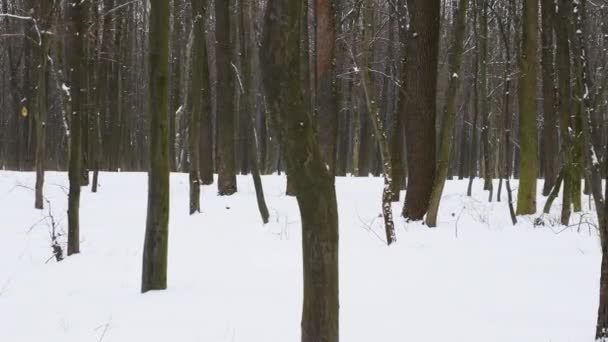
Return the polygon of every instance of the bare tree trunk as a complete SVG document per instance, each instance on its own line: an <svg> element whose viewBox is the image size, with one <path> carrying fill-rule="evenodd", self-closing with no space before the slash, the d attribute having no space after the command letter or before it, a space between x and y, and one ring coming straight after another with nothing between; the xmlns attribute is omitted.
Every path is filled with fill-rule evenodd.
<svg viewBox="0 0 608 342"><path fill-rule="evenodd" d="M246 0L242 2L241 14L241 18L243 37L243 44L244 48L242 54L243 86L244 90L243 99L243 106L248 115L248 121L241 123L248 126L249 142L249 157L250 167L255 189L258 208L264 225L269 222L269 212L265 200L258 159L258 139L256 127L256 117L257 111L255 99L256 98L255 87L255 75L253 69L254 54L258 52L255 48L255 29L253 24L252 5L253 0Z"/></svg>
<svg viewBox="0 0 608 342"><path fill-rule="evenodd" d="M558 141L555 98L555 70L553 65L554 57L554 17L555 5L553 0L542 0L541 6L542 44L542 56L541 54L542 74L543 104L543 137L544 151L543 155L544 165L544 180L543 195L548 196L556 182L557 172Z"/></svg>
<svg viewBox="0 0 608 342"><path fill-rule="evenodd" d="M34 96L32 100L31 110L34 116L36 135L35 165L36 173L35 196L35 209L43 209L44 204L43 197L43 192L46 163L46 155L47 101L48 65L48 54L51 43L51 37L45 34L39 37L40 40L36 47L34 62L37 68ZM38 16L38 28L47 31L50 25L55 8L55 4L49 1L45 1L36 6L31 6L37 11L33 14ZM33 31L31 28L28 32Z"/></svg>
<svg viewBox="0 0 608 342"><path fill-rule="evenodd" d="M218 156L218 193L221 195L233 195L237 190L235 156L235 143L234 139L235 125L235 108L232 94L234 91L234 80L230 44L230 10L229 1L216 1L215 6L216 18L216 54L217 76L217 142L218 146L217 150Z"/></svg>
<svg viewBox="0 0 608 342"><path fill-rule="evenodd" d="M408 189L403 210L403 216L408 219L415 220L422 220L428 209L431 194L436 171L436 141L435 126L437 82L437 71L440 23L440 0L408 0L408 8L410 15L409 43L407 48L408 62L406 85L408 93L405 106L409 112L405 117L406 141L408 165Z"/></svg>
<svg viewBox="0 0 608 342"><path fill-rule="evenodd" d="M338 101L336 81L336 59L335 54L336 46L336 5L334 1L326 0L315 0L316 34L316 103L316 117L317 133L324 159L333 174L335 174L336 152L338 121Z"/></svg>
<svg viewBox="0 0 608 342"><path fill-rule="evenodd" d="M149 44L149 62L150 82L148 98L150 111L150 166L148 180L148 202L145 240L144 244L141 291L144 293L151 290L162 290L167 288L167 264L169 209L169 193L170 189L169 178L170 173L169 104L169 6L166 0L151 0Z"/></svg>
<svg viewBox="0 0 608 342"><path fill-rule="evenodd" d="M375 9L375 5L373 0L365 0L364 11L364 38L363 42L364 48L362 52L362 65L359 69L361 74L361 84L374 133L380 149L384 185L382 199L382 211L384 219L387 244L390 245L397 240L394 226L391 201L393 197L392 189L392 170L391 155L379 107L373 88L370 74L371 62L370 58L373 36L373 27L371 23Z"/></svg>
<svg viewBox="0 0 608 342"><path fill-rule="evenodd" d="M446 97L443 109L444 113L439 144L439 151L437 171L430 200L429 210L427 214L426 223L429 227L436 227L439 207L448 172L450 156L454 134L456 111L456 97L460 82L460 76L459 76L464 46L464 37L466 29L466 16L468 0L459 0L458 11L454 31L454 37L452 49L450 57L450 64L449 69L450 75Z"/></svg>
<svg viewBox="0 0 608 342"><path fill-rule="evenodd" d="M70 0L68 5L70 22L68 25L68 30L70 51L68 59L71 72L71 97L72 99L70 127L70 147L69 178L68 215L68 238L67 255L76 254L80 252L80 244L79 213L81 185L81 141L82 129L81 118L85 110L85 103L84 98L86 85L85 54L86 56L85 45L86 31L85 17L87 10L87 3L77 0Z"/></svg>
<svg viewBox="0 0 608 342"><path fill-rule="evenodd" d="M520 173L517 202L517 215L536 214L536 190L538 170L537 141L537 129L536 124L537 108L536 101L537 87L536 82L537 78L537 53L538 41L537 37L538 27L538 1L526 1L523 8L522 33L522 45L520 59L520 65L521 69L519 95L520 119L520 161L519 165Z"/></svg>
<svg viewBox="0 0 608 342"><path fill-rule="evenodd" d="M201 184L199 171L200 163L200 132L202 112L202 103L209 100L203 98L204 91L203 80L204 66L208 63L205 57L204 51L206 42L205 31L206 4L202 1L192 0L191 4L193 11L193 28L194 40L192 44L192 57L193 72L191 78L190 95L190 101L191 105L186 106L190 108L189 119L188 143L189 147L189 186L190 190L189 209L190 215L201 211L200 206L200 188Z"/></svg>
<svg viewBox="0 0 608 342"><path fill-rule="evenodd" d="M283 155L287 163L288 173L298 188L297 198L302 220L302 239L304 274L304 299L302 319L302 342L339 342L338 259L338 218L334 179L324 163L320 148L316 138L310 116L308 102L301 82L300 53L305 47L300 44L301 31L300 27L305 8L305 1L270 0L268 3L262 53L263 81L266 91L271 116L275 126L283 137L284 146Z"/></svg>

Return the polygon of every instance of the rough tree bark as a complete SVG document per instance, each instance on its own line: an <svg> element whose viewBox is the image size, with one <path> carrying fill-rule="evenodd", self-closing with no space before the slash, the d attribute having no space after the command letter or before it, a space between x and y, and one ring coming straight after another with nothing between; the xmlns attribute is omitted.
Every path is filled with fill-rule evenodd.
<svg viewBox="0 0 608 342"><path fill-rule="evenodd" d="M406 143L408 172L408 189L402 215L406 218L412 220L422 220L427 211L436 171L436 137L435 130L438 55L440 23L440 0L407 0L410 17L410 26L407 50L408 64L405 83L408 94L405 103L404 121L407 139Z"/></svg>
<svg viewBox="0 0 608 342"><path fill-rule="evenodd" d="M255 0L246 0L242 2L241 17L244 47L242 54L243 86L244 90L243 99L243 105L248 115L243 125L249 126L247 132L249 135L249 162L255 190L258 207L264 225L269 222L269 212L265 200L258 158L258 136L256 126L256 91L254 87L256 79L253 69L254 54L258 52L255 47L255 31L252 13L252 2Z"/></svg>
<svg viewBox="0 0 608 342"><path fill-rule="evenodd" d="M454 39L450 59L448 88L443 109L444 114L441 129L439 144L439 150L437 171L430 200L429 209L426 220L426 224L430 227L436 227L437 223L437 217L444 186L447 178L455 126L456 112L456 97L460 82L460 76L459 76L464 46L464 38L466 30L466 15L468 0L459 0L456 20L454 30Z"/></svg>
<svg viewBox="0 0 608 342"><path fill-rule="evenodd" d="M81 138L82 134L81 117L85 110L86 67L85 34L86 26L85 22L88 3L77 0L71 0L68 4L68 11L69 21L67 30L68 36L68 43L70 47L67 57L71 72L70 78L71 82L70 91L72 100L70 122L70 145L69 168L68 172L69 180L68 211L68 237L67 256L80 252L80 245L79 212L81 185Z"/></svg>
<svg viewBox="0 0 608 342"><path fill-rule="evenodd" d="M148 201L145 240L144 244L141 291L144 293L151 290L159 290L166 289L167 283L168 222L169 218L169 176L170 172L169 125L169 3L164 0L150 0L151 5L150 9L149 56L149 73L150 81L148 97L148 104L150 119L150 167L148 177Z"/></svg>
<svg viewBox="0 0 608 342"><path fill-rule="evenodd" d="M200 211L200 189L201 183L199 170L200 164L200 132L202 112L202 102L208 100L203 98L203 79L204 65L208 63L203 52L206 44L205 31L206 4L202 1L198 0L192 0L194 40L192 47L192 68L190 98L191 103L189 117L188 138L189 154L190 158L188 166L189 168L189 186L190 190L189 203L189 211L190 215Z"/></svg>
<svg viewBox="0 0 608 342"><path fill-rule="evenodd" d="M335 174L336 152L338 121L338 102L337 87L335 78L336 60L335 54L336 46L336 2L329 0L315 0L316 34L315 42L316 46L316 129L319 142L323 156L332 174Z"/></svg>
<svg viewBox="0 0 608 342"><path fill-rule="evenodd" d="M541 25L542 29L541 34L542 47L541 62L542 72L543 116L544 120L543 131L543 139L544 151L543 155L544 163L544 178L543 195L547 197L555 184L558 174L558 142L556 112L555 97L556 88L555 85L555 71L553 63L554 59L554 21L555 5L554 0L542 0L541 7Z"/></svg>
<svg viewBox="0 0 608 342"><path fill-rule="evenodd" d="M232 68L232 64L230 38L230 11L229 0L215 1L216 25L216 55L217 77L217 139L218 181L218 193L221 195L233 195L237 190L235 156L235 107L232 95L234 91L234 73Z"/></svg>
<svg viewBox="0 0 608 342"><path fill-rule="evenodd" d="M536 214L536 189L538 169L537 142L537 128L536 124L537 110L536 100L537 96L537 55L538 41L537 37L539 8L538 1L525 1L523 8L522 33L522 45L520 53L520 72L519 97L520 119L520 155L519 172L520 178L517 201L517 215Z"/></svg>
<svg viewBox="0 0 608 342"><path fill-rule="evenodd" d="M555 20L556 42L556 62L558 85L558 90L557 103L560 122L560 136L563 164L563 193L562 200L561 223L568 226L571 213L572 201L573 170L572 163L572 144L571 140L572 124L570 113L572 107L570 98L571 96L571 72L570 61L571 55L570 50L569 29L571 0L560 0L558 8L557 20Z"/></svg>
<svg viewBox="0 0 608 342"><path fill-rule="evenodd" d="M266 91L270 114L275 126L284 138L282 151L287 164L288 174L292 177L297 189L297 199L302 220L302 241L304 272L304 300L302 318L302 342L337 342L339 321L338 286L338 217L334 179L324 163L319 145L315 135L300 75L300 49L306 48L300 45L301 21L306 5L306 1L269 0L265 18L266 24L263 41L262 58L263 81Z"/></svg>

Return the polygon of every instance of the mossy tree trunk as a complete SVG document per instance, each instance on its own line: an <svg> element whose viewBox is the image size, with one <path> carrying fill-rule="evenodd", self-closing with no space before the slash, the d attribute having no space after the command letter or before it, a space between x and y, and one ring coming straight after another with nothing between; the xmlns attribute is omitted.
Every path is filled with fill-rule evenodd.
<svg viewBox="0 0 608 342"><path fill-rule="evenodd" d="M306 48L300 44L302 18L306 7L306 1L269 0L266 12L262 54L263 83L265 87L270 114L276 129L281 132L283 145L282 152L287 164L288 173L297 187L297 199L302 220L302 241L304 273L304 300L301 326L302 330L301 342L337 342L339 338L338 327L339 323L338 276L338 218L334 178L326 166L314 130L307 99L301 82L300 51Z"/></svg>
<svg viewBox="0 0 608 342"><path fill-rule="evenodd" d="M169 142L169 12L169 3L164 0L150 0L149 62L149 80L148 107L150 118L150 168L148 174L148 201L145 240L144 244L141 291L145 293L150 290L161 290L167 288L167 263L168 241L170 156Z"/></svg>
<svg viewBox="0 0 608 342"><path fill-rule="evenodd" d="M519 136L520 150L519 174L520 178L517 201L517 215L526 215L536 213L536 189L538 170L537 139L537 106L536 102L537 96L537 71L538 60L537 56L538 40L537 36L538 30L538 18L539 10L538 1L525 1L523 8L522 33L520 57L519 107L520 111L520 132Z"/></svg>

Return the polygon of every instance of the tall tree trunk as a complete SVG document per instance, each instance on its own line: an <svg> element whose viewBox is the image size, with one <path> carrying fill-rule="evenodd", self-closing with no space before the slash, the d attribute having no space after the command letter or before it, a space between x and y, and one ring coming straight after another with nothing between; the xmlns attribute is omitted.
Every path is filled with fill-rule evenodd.
<svg viewBox="0 0 608 342"><path fill-rule="evenodd" d="M336 79L336 58L335 54L336 46L336 6L335 1L327 0L315 0L316 34L316 103L316 125L318 138L324 159L333 174L335 174L336 152L338 121L338 101Z"/></svg>
<svg viewBox="0 0 608 342"><path fill-rule="evenodd" d="M36 135L35 166L36 172L35 195L35 209L43 209L44 204L43 197L43 193L46 159L46 133L47 107L48 57L51 41L51 35L44 34L37 38L40 40L35 49L35 54L34 65L38 65L36 77L34 96L32 100L31 110L34 116ZM35 11L34 15L37 17L39 29L47 31L52 21L52 14L54 10L55 3L51 1L45 1L36 6L32 6ZM33 41L37 41L36 37Z"/></svg>
<svg viewBox="0 0 608 342"><path fill-rule="evenodd" d="M482 125L481 138L483 146L484 184L484 190L490 191L488 198L491 203L493 195L493 176L492 157L493 151L491 142L490 115L488 103L488 68L487 64L488 52L488 22L487 18L488 14L488 5L487 0L476 0L478 4L479 26L480 61L479 74L479 108L482 119Z"/></svg>
<svg viewBox="0 0 608 342"><path fill-rule="evenodd" d="M523 9L522 32L522 45L520 59L520 65L521 69L519 91L520 125L520 158L519 169L520 180L518 189L517 210L518 215L536 214L536 189L538 170L537 139L537 129L536 125L537 113L536 99L537 95L537 55L538 41L537 37L538 27L538 1L525 1Z"/></svg>
<svg viewBox="0 0 608 342"><path fill-rule="evenodd" d="M217 133L218 175L218 193L221 195L233 195L237 190L235 156L235 108L232 94L234 91L234 70L233 72L230 44L230 10L229 1L216 1L215 6L216 18L216 54L217 76L217 125L218 129Z"/></svg>
<svg viewBox="0 0 608 342"><path fill-rule="evenodd" d="M558 142L556 112L555 97L555 70L553 65L554 57L554 18L555 4L553 0L542 0L541 16L542 34L541 32L542 48L542 53L541 57L542 71L543 107L543 137L544 151L543 155L544 165L544 178L543 195L548 196L556 181L558 170L557 171Z"/></svg>
<svg viewBox="0 0 608 342"><path fill-rule="evenodd" d="M372 21L375 9L375 5L373 0L366 0L364 10L364 38L363 42L364 48L362 52L362 64L360 68L361 78L361 84L374 134L380 148L381 161L384 184L382 199L382 211L384 219L387 244L390 245L396 241L396 236L393 219L391 202L393 197L392 190L392 169L391 156L387 139L383 126L383 122L378 103L373 87L370 73L371 63L371 50L373 46L373 30Z"/></svg>
<svg viewBox="0 0 608 342"><path fill-rule="evenodd" d="M308 101L301 83L300 51L306 47L300 45L301 23L306 1L269 0L267 10L262 55L263 82L265 87L270 111L275 126L284 138L283 155L287 163L288 173L296 183L298 203L302 220L302 240L304 275L304 297L301 342L339 342L338 259L338 217L334 179L325 165L314 131L308 109Z"/></svg>
<svg viewBox="0 0 608 342"><path fill-rule="evenodd" d="M148 202L145 240L144 244L141 291L158 290L167 289L167 264L169 209L170 142L169 135L169 5L167 0L150 0L149 64L150 81L148 99L150 114L150 166L148 178Z"/></svg>
<svg viewBox="0 0 608 342"><path fill-rule="evenodd" d="M464 46L464 37L466 29L466 15L468 0L459 0L456 20L454 30L454 37L450 59L448 88L443 109L443 119L439 144L439 151L437 171L430 200L429 210L427 215L426 222L429 227L436 227L439 207L448 172L450 153L451 152L454 133L456 114L456 97L460 82L460 76L459 76Z"/></svg>
<svg viewBox="0 0 608 342"><path fill-rule="evenodd" d="M71 72L71 95L72 103L71 107L70 132L69 184L68 207L68 237L67 256L80 252L80 244L79 213L81 185L81 143L82 129L81 118L85 110L85 103L86 73L85 48L86 26L85 22L88 3L77 0L72 0L68 3L69 19L68 30L69 54L68 59Z"/></svg>
<svg viewBox="0 0 608 342"><path fill-rule="evenodd" d="M408 111L405 117L406 140L408 169L408 189L403 210L403 216L408 219L415 220L422 220L428 209L431 194L436 171L436 137L435 130L437 79L437 68L439 48L440 14L440 0L408 0L408 8L410 15L409 43L407 49L408 63L406 81L407 94L405 107Z"/></svg>
<svg viewBox="0 0 608 342"><path fill-rule="evenodd" d="M209 62L210 56L206 38L205 44L202 45L202 60L205 61L202 67L202 101L200 125L200 163L199 170L202 185L212 185L214 181L213 136L212 109L212 92ZM206 24L207 20L205 16L202 21L206 32Z"/></svg>
<svg viewBox="0 0 608 342"><path fill-rule="evenodd" d="M247 121L241 123L246 126L249 137L249 162L255 190L258 207L262 220L265 225L269 220L269 211L265 200L258 159L258 140L256 125L256 94L255 83L256 79L253 68L254 54L258 52L255 48L255 35L252 11L252 4L253 0L246 0L242 2L241 14L241 18L243 37L242 65L243 75L243 87L245 92L243 95L243 104L247 117Z"/></svg>
<svg viewBox="0 0 608 342"><path fill-rule="evenodd" d="M570 111L572 107L570 99L572 94L571 89L570 45L569 34L570 10L570 0L560 0L558 8L559 10L557 20L555 20L556 30L556 60L558 84L558 91L557 102L560 121L560 135L564 173L561 219L562 225L568 225L571 213L572 199L572 187L574 174L572 164L572 139L571 134L572 130L572 122L570 116Z"/></svg>
<svg viewBox="0 0 608 342"><path fill-rule="evenodd" d="M194 39L192 47L192 68L190 96L190 105L188 136L189 154L190 158L189 163L189 185L190 189L189 210L190 215L200 211L200 188L201 184L199 171L200 163L200 132L203 101L209 101L203 98L204 91L203 80L204 66L207 62L204 52L206 43L205 30L206 5L203 1L197 0L192 0L191 4L193 11L193 21Z"/></svg>

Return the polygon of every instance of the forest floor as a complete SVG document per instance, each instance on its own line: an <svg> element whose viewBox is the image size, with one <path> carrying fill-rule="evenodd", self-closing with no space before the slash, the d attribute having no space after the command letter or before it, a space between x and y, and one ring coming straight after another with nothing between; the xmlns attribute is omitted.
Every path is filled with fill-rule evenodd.
<svg viewBox="0 0 608 342"><path fill-rule="evenodd" d="M140 294L141 259L145 226L147 175L140 173L101 174L99 194L84 188L81 205L81 253L57 263L52 256L48 210L33 210L33 173L0 172L0 330L3 341L97 342L172 341L286 342L299 341L302 288L299 214L295 199L284 196L285 177L271 176L262 178L272 220L265 226L260 223L251 177L238 177L239 193L231 197L217 197L215 186L203 187L202 215L188 216L188 175L172 174L168 291ZM561 202L556 200L551 215L543 219L545 226L534 226L535 217L520 217L518 226L511 225L504 191L502 202L488 203L482 180L475 181L473 198L465 197L467 181L448 181L440 212L439 227L435 229L397 219L397 244L385 247L380 207L382 180L373 178L337 178L340 227L340 329L342 342L401 341L531 342L592 341L598 300L600 249L592 212L573 213L571 228L557 225ZM45 190L59 232L66 233L67 174L48 172ZM395 202L394 209L398 219L402 204ZM539 212L546 200L539 195Z"/></svg>

